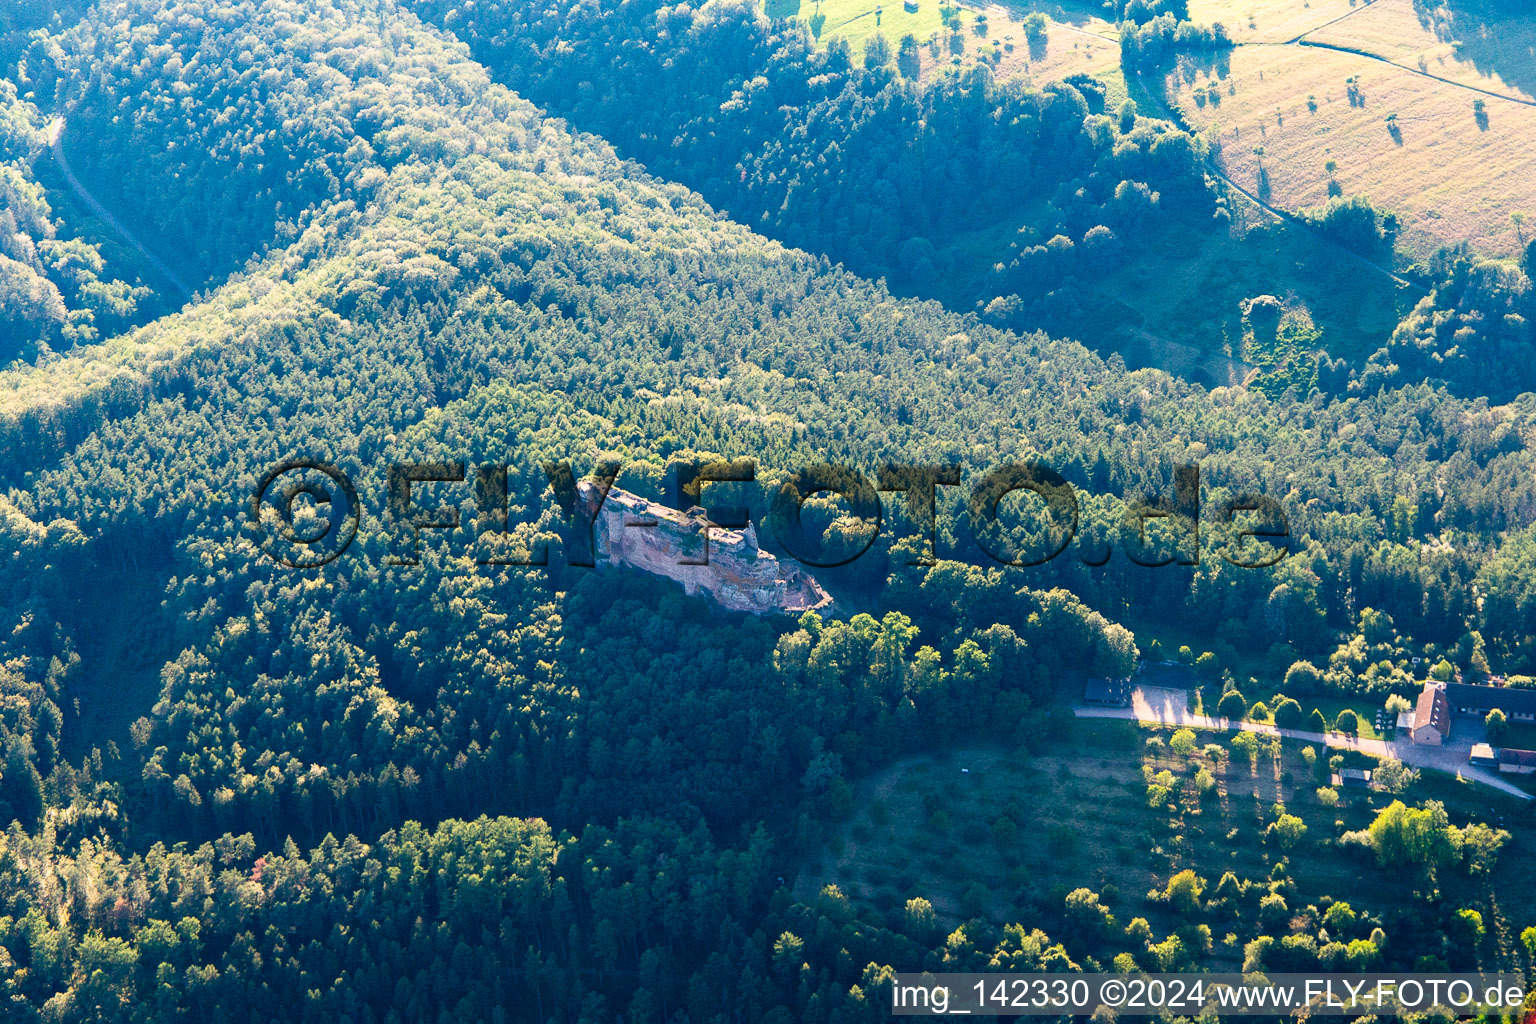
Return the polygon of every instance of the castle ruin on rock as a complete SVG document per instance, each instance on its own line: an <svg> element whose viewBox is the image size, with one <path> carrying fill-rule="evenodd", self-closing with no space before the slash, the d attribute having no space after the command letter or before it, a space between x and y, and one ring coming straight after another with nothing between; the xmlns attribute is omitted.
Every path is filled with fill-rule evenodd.
<svg viewBox="0 0 1536 1024"><path fill-rule="evenodd" d="M755 531L750 523L742 529L729 529L710 523L701 508L684 513L613 486L604 499L598 486L584 480L577 487L582 516L592 522L595 562L600 567L626 566L681 582L687 595L705 594L724 608L756 614L795 613L826 608L833 600L815 578L797 566L785 564L758 547Z"/></svg>

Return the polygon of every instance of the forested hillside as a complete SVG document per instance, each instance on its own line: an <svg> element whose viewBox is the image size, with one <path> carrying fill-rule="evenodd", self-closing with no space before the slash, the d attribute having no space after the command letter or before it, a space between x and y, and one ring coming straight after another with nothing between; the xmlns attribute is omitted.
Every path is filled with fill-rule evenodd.
<svg viewBox="0 0 1536 1024"><path fill-rule="evenodd" d="M753 231L756 221L807 245L851 238L878 262L907 243L871 214L814 210L877 149L859 141L825 181L785 184L821 160L814 137L767 147L726 215L653 163L649 173L495 82L462 42L389 0L116 0L36 47L56 51L48 101L68 113L72 157L102 199L207 291L182 310L93 345L1 373L7 565L0 675L0 980L9 1020L828 1020L881 1019L891 967L1058 967L1105 954L1114 937L1045 933L1031 896L947 935L930 918L856 906L834 889L807 904L790 896L797 860L851 804L852 780L906 753L958 740L1045 730L1083 671L1124 676L1138 656L1131 626L1178 617L1231 668L1239 648L1326 664L1317 687L1411 687L1396 666L1431 649L1465 667L1530 669L1529 528L1536 517L1532 396L1495 406L1416 381L1334 396L1199 386L914 298ZM956 463L969 484L999 462L1035 457L1081 488L1083 538L1044 568L1003 570L980 550L965 512L945 516L934 566L910 567L917 525L895 506L881 544L839 574L837 614L782 621L723 616L661 581L563 566L562 523L540 463L623 461L618 485L657 499L677 465L720 457L755 458L760 481L739 495L761 515L778 481L811 464ZM765 79L764 112L793 90L915 130L885 152L969 137L993 155L984 169L963 156L910 168L901 217L944 228L935 189L966 192L990 169L1020 190L976 200L1006 204L1085 176L1094 187L1055 208L1077 229L1164 193L1209 214L1193 141L1160 122L1098 116L1075 86L1036 92L974 78L927 92L793 42L752 59L800 59L815 71ZM1245 491L1272 494L1289 516L1296 553L1272 570L1233 568L1211 544L1198 567L1143 568L1126 500L1172 493L1175 464L1199 461L1210 509ZM264 555L246 511L260 475L295 455L335 462L355 480L367 510L354 547L322 571L288 570ZM418 484L417 503L462 507L459 529L424 533L420 567L396 565L413 545L385 510L390 462L507 462L510 537L484 536L469 484ZM828 547L857 547L857 525L825 501L806 517ZM687 59L693 89L725 117L708 61ZM1406 922L1385 962L1410 966L1427 949ZM1048 530L1018 515L1006 540L1039 549ZM548 546L548 570L487 565ZM677 132L722 136L686 112Z"/></svg>
<svg viewBox="0 0 1536 1024"><path fill-rule="evenodd" d="M44 186L59 177L48 156L49 126L42 110L18 92L17 80L0 79L0 298L0 366L18 358L32 362L54 351L101 340L164 312L165 305L150 287L139 280L139 267L85 211L78 208L64 192Z"/></svg>
<svg viewBox="0 0 1536 1024"><path fill-rule="evenodd" d="M1256 363L1263 391L1335 394L1429 380L1469 397L1491 392L1503 400L1525 390L1533 343L1530 281L1522 269L1463 252L1441 256L1418 275L1447 314L1434 320L1440 340L1426 341L1422 312L1392 336L1393 304L1406 314L1421 293L1395 294L1389 275L1338 250L1336 242L1392 264L1391 242L1373 228L1365 241L1340 211L1319 209L1321 232L1276 225L1224 242L1237 206L1253 212L1252 201L1217 185L1206 166L1207 142L1131 102L1106 110L1104 83L1080 75L1031 87L993 77L983 65L932 77L922 89L903 57L913 40L882 42L857 60L836 35L819 49L800 22L771 22L748 0L691 8L652 3L597 3L560 8L509 0L466 7L443 0L411 0L416 10L459 35L504 83L584 130L595 131L663 177L684 182L754 229L843 263L864 277L886 277L897 290L983 311L988 322L1017 329L1043 329L1213 384L1220 360L1192 366L1173 356L1188 346ZM1135 4L1111 12L1125 23L1124 62L1151 71L1176 65L1190 78L1211 63L1212 31L1187 22L1187 4ZM1268 292L1317 324L1300 346L1271 346L1234 315L1243 303Z"/></svg>

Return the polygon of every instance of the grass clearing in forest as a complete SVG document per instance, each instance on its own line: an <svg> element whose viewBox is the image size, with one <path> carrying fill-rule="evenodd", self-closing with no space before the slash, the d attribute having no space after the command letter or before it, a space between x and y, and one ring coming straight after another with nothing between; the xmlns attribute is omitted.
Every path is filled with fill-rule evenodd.
<svg viewBox="0 0 1536 1024"><path fill-rule="evenodd" d="M1125 98L1117 27L1090 12L1090 5L1016 0L1007 4L958 4L945 0L920 0L912 11L900 0L766 0L765 9L770 17L794 17L806 23L821 44L839 36L847 40L856 56L862 55L867 41L877 33L884 36L894 51L909 33L918 40L923 75L984 60L998 78L1022 77L1041 84L1075 74L1087 74L1105 81L1112 104ZM1031 33L1024 21L1034 11L1045 17L1044 32Z"/></svg>

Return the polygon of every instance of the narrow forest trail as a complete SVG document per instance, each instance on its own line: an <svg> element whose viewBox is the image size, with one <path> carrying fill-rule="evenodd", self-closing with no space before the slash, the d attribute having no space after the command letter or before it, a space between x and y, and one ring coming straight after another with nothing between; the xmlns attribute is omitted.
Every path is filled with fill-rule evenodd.
<svg viewBox="0 0 1536 1024"><path fill-rule="evenodd" d="M62 140L66 123L62 115L54 118L49 130L49 143L51 152L73 193L84 203L91 213L108 226L141 255L149 265L179 292L183 300L191 300L193 293L192 289L168 266L153 254L132 231L87 190L73 172L64 151Z"/></svg>

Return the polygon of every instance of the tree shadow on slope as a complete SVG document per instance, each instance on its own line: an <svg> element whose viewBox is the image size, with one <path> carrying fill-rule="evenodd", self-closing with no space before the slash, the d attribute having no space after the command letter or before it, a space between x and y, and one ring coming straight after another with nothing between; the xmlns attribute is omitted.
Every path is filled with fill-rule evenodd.
<svg viewBox="0 0 1536 1024"><path fill-rule="evenodd" d="M1427 18L1434 24L1437 35L1453 43L1458 58L1470 63L1482 75L1497 75L1506 83L1536 97L1536 21L1526 0L1415 0L1414 7L1422 22Z"/></svg>

